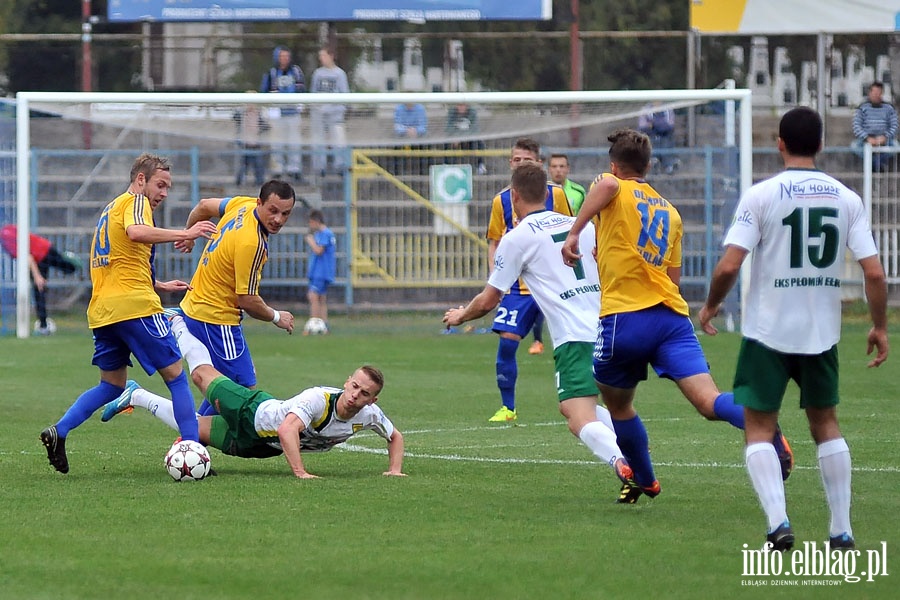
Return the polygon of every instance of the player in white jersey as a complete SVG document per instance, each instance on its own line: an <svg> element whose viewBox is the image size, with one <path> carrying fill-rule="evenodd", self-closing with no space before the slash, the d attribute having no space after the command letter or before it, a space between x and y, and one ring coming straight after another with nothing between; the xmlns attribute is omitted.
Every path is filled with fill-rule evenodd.
<svg viewBox="0 0 900 600"><path fill-rule="evenodd" d="M743 338L735 376L734 393L736 403L744 406L747 469L768 521L767 545L777 550L789 550L794 544L794 534L787 516L785 494L778 459L771 443L787 383L794 379L800 388L800 405L806 412L831 515L830 548L853 549L855 544L850 523L851 465L849 448L839 428L836 412L838 401L838 364L837 345L840 335L842 262L847 248L862 267L872 326L867 336L868 354L877 348L877 355L867 366L876 368L888 358L887 286L862 201L858 195L815 167L815 155L821 150L823 126L819 114L806 107L789 110L780 121L778 147L787 170L752 187L742 198L724 242L725 252L714 271L709 294L699 316L704 332L714 335L717 331L710 321L738 277L742 263L752 250L751 275L742 328Z"/></svg>
<svg viewBox="0 0 900 600"><path fill-rule="evenodd" d="M227 378L213 367L209 352L203 344L189 332L181 316L172 317L172 329L190 369L193 382L217 409L218 416L199 416L200 442L218 449L226 454L246 458L264 458L283 454L295 476L305 479L317 477L306 471L300 452L322 452L344 442L359 431L372 430L387 441L389 468L383 475L403 476L402 467L404 443L402 434L376 404L383 385L383 376L379 370L366 364L349 376L342 388L321 386L306 389L290 399L282 401L265 392L244 387ZM176 428L171 401L141 388L131 380L123 394L107 405L102 417L104 422L136 405L145 408L168 425Z"/></svg>
<svg viewBox="0 0 900 600"><path fill-rule="evenodd" d="M465 306L448 310L442 321L448 326L455 326L485 315L498 305L506 292L521 276L546 318L554 347L557 389L560 412L566 417L569 428L600 460L609 464L624 483L634 485L632 472L617 444L609 412L597 404L598 390L592 375L592 358L596 332L599 285L597 269L592 255L573 267L567 267L562 260L559 248L575 218L547 210L545 206L547 175L539 163L524 163L513 171L510 188L515 214L522 216L517 226L502 237L494 255L494 268L484 289ZM592 247L595 243L593 226L585 227L581 240L583 247Z"/></svg>

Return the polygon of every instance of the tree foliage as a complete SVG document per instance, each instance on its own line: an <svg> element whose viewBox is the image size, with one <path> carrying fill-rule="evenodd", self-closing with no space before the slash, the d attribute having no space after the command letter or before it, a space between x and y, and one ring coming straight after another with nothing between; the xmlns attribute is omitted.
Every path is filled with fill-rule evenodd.
<svg viewBox="0 0 900 600"><path fill-rule="evenodd" d="M468 37L465 41L465 66L469 79L480 81L484 88L507 91L571 89L571 43L567 33L574 17L570 0L553 0L553 19L535 22L430 22L423 25L387 22L337 23L338 32L349 33L362 26L367 32L447 34L422 39L426 64L438 65L442 63L444 42L460 32L502 34L497 37ZM686 41L684 36L668 38L583 37L583 88L601 90L684 87L686 78ZM688 26L688 3L684 0L582 0L578 3L580 32L686 31ZM80 90L80 44L30 43L7 47L8 59L5 65L12 90ZM81 2L74 0L6 0L0 3L0 32L79 33L81 26ZM296 60L306 69L315 68L316 23L258 23L246 26L246 31L272 32L272 46L287 42L294 48ZM132 72L136 69L134 52L105 52L97 48L95 64L102 89L129 89ZM241 87L256 83L261 72L268 64L269 49L261 49L258 39L245 49L244 76L232 83ZM385 59L398 59L402 54L402 39L384 40ZM341 64L350 70L358 48L341 48ZM102 30L113 32L136 31L137 25L107 24ZM106 0L92 0L93 14L106 14ZM520 35L524 32L559 32L559 36ZM710 68L717 72L725 66L714 63Z"/></svg>

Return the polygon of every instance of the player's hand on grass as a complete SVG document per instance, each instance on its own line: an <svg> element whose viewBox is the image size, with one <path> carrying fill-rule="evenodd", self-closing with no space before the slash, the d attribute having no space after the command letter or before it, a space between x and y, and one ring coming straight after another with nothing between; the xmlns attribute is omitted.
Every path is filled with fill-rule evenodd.
<svg viewBox="0 0 900 600"><path fill-rule="evenodd" d="M406 474L399 471L396 471L390 470L383 473L384 476L400 477L404 477L408 476Z"/></svg>
<svg viewBox="0 0 900 600"><path fill-rule="evenodd" d="M320 477L309 473L304 471L304 472L295 474L297 478L304 479L316 479Z"/></svg>

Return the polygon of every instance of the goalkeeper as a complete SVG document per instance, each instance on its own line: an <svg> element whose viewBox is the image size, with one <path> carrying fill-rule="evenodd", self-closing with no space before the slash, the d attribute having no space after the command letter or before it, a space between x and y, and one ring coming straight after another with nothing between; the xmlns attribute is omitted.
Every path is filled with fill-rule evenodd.
<svg viewBox="0 0 900 600"><path fill-rule="evenodd" d="M282 401L263 391L249 389L230 380L214 368L207 348L189 332L181 315L172 318L172 330L190 369L193 382L221 414L199 417L200 442L216 448L229 455L245 458L265 458L283 454L296 477L303 479L318 478L306 470L300 452L324 452L345 441L357 432L368 429L375 432L387 441L389 464L385 476L404 476L402 469L404 443L402 434L375 403L383 386L383 375L378 369L367 365L360 367L351 374L341 388L321 386L306 389L289 399ZM139 387L135 381L129 381L122 396L107 404L102 415L102 421L108 421L116 415L137 406L145 408L169 426L177 429L171 401Z"/></svg>

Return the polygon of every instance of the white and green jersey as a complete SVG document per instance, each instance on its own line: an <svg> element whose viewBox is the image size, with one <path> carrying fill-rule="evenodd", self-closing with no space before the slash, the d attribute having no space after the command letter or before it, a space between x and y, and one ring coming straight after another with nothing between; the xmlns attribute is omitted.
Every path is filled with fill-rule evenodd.
<svg viewBox="0 0 900 600"><path fill-rule="evenodd" d="M750 188L741 199L724 242L752 251L750 286L746 293L746 303L742 327L743 335L779 352L809 355L823 353L839 341L841 316L841 280L845 248L858 260L875 255L876 249L863 203L858 195L830 176L818 170L789 169Z"/></svg>
<svg viewBox="0 0 900 600"><path fill-rule="evenodd" d="M343 389L322 386L310 388L287 400L266 400L259 405L255 413L254 426L260 437L277 439L277 429L291 412L302 420L305 426L300 435L301 450L308 452L327 451L363 430L372 430L389 442L395 427L379 407L373 404L363 407L358 413L348 420L341 420L336 413L336 405ZM268 445L281 449L280 443L273 441Z"/></svg>
<svg viewBox="0 0 900 600"><path fill-rule="evenodd" d="M583 257L575 267L565 266L560 249L576 218L541 209L528 215L501 238L494 257L494 269L487 283L505 293L521 276L546 318L554 349L567 342L595 342L600 292L597 267L592 251L596 243L594 226L589 222L579 237L579 244Z"/></svg>

